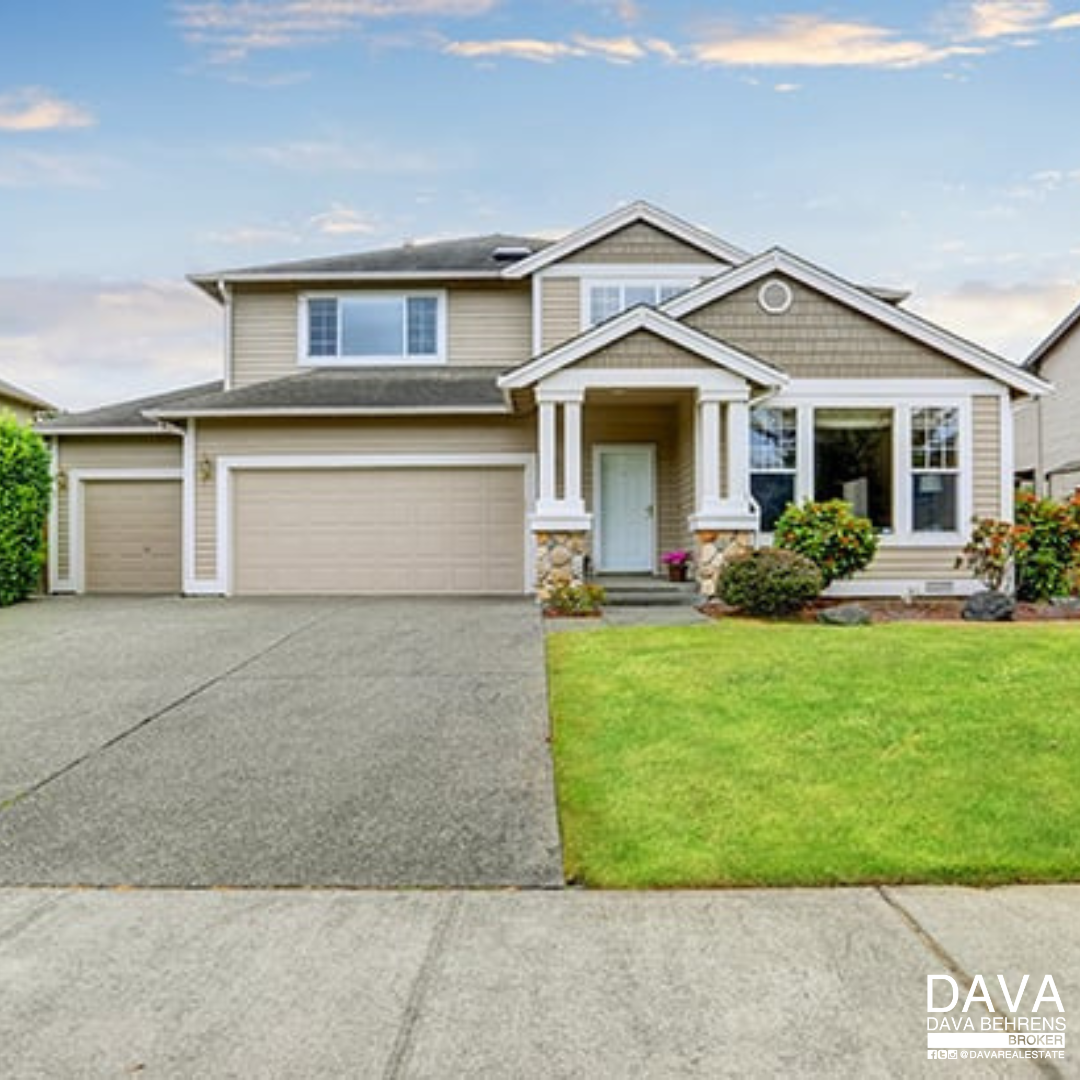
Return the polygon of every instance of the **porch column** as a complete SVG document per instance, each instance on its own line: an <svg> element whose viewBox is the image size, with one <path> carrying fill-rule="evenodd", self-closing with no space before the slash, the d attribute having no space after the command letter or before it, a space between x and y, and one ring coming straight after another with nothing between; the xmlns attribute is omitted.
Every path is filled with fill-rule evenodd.
<svg viewBox="0 0 1080 1080"><path fill-rule="evenodd" d="M585 509L582 494L582 398L566 400L563 405L563 496L566 513L584 515Z"/></svg>
<svg viewBox="0 0 1080 1080"><path fill-rule="evenodd" d="M718 513L721 509L720 490L720 398L705 391L699 391L697 405L698 437L697 441L698 457L697 470L698 484L696 513L700 515Z"/></svg>
<svg viewBox="0 0 1080 1080"><path fill-rule="evenodd" d="M538 511L542 513L551 511L555 503L556 433L556 402L549 400L542 400L538 402L539 422L539 486Z"/></svg>
<svg viewBox="0 0 1080 1080"><path fill-rule="evenodd" d="M737 512L746 512L750 507L749 484L749 446L750 432L748 403L744 401L732 401L727 406L727 484L728 500Z"/></svg>

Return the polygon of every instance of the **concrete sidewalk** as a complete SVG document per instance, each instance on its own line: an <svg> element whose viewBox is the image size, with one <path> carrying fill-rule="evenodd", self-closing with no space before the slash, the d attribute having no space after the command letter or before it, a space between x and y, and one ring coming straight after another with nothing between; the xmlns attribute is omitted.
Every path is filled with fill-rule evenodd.
<svg viewBox="0 0 1080 1080"><path fill-rule="evenodd" d="M0 890L0 1072L15 1077L494 1077L808 1077L1080 1076L1076 1049L1056 1063L927 1061L927 975L986 976L995 992L998 972L1014 991L1024 973L1032 977L1021 1012L1027 1015L1045 973L1053 975L1069 1021L1080 1016L1080 886L976 890L932 888L645 893L533 892L155 891Z"/></svg>

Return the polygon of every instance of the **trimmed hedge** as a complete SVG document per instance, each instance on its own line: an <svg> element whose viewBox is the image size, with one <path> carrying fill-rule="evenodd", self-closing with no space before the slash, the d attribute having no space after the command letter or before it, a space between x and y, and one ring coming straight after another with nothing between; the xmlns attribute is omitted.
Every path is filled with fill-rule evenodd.
<svg viewBox="0 0 1080 1080"><path fill-rule="evenodd" d="M797 552L808 558L820 569L826 588L834 581L847 579L870 564L877 552L878 538L870 521L854 514L851 505L841 500L823 502L806 501L800 505L790 504L776 523L774 538L777 547Z"/></svg>
<svg viewBox="0 0 1080 1080"><path fill-rule="evenodd" d="M717 595L725 603L752 615L773 616L795 612L817 597L823 588L823 577L817 566L809 559L795 552L770 548L765 548L737 554L724 563L717 578Z"/></svg>
<svg viewBox="0 0 1080 1080"><path fill-rule="evenodd" d="M42 439L28 427L20 424L10 415L0 415L0 607L21 601L37 588L45 556L45 530L51 495L50 458Z"/></svg>

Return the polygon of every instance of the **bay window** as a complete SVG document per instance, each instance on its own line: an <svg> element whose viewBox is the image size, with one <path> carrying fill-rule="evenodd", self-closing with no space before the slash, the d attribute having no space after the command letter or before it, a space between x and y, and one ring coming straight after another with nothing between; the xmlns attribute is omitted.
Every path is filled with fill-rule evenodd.
<svg viewBox="0 0 1080 1080"><path fill-rule="evenodd" d="M789 503L795 501L797 453L797 414L795 409L763 407L751 411L751 493L760 508L760 528L767 532L773 531L776 521Z"/></svg>
<svg viewBox="0 0 1080 1080"><path fill-rule="evenodd" d="M405 294L374 292L369 294L307 297L304 302L304 359L310 364L409 363L439 363L444 357L442 299L440 294L424 293Z"/></svg>

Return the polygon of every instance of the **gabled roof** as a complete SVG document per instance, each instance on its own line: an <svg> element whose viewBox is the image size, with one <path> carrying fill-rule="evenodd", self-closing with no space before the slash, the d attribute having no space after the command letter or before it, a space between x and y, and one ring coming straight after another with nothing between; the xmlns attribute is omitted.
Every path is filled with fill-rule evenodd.
<svg viewBox="0 0 1080 1080"><path fill-rule="evenodd" d="M788 377L773 366L750 356L709 336L680 323L653 307L638 305L586 331L562 345L506 373L499 378L498 385L504 391L523 389L639 331L651 333L695 355L754 383L771 388L778 388L788 384Z"/></svg>
<svg viewBox="0 0 1080 1080"><path fill-rule="evenodd" d="M35 429L43 435L62 434L170 434L157 421L146 416L146 410L174 405L186 399L222 389L223 384L220 380L108 405L81 412L65 412L35 424Z"/></svg>
<svg viewBox="0 0 1080 1080"><path fill-rule="evenodd" d="M860 313L1024 394L1041 395L1050 391L1050 385L1022 368L926 320L779 248L773 248L732 270L671 299L662 305L662 310L676 320L689 314L771 274L779 273L813 289Z"/></svg>
<svg viewBox="0 0 1080 1080"><path fill-rule="evenodd" d="M470 366L452 367L424 367L321 368L228 391L209 392L149 409L149 416L168 419L211 417L330 416L387 414L506 413L506 402L495 384L499 368Z"/></svg>
<svg viewBox="0 0 1080 1080"><path fill-rule="evenodd" d="M636 201L607 215L547 246L542 250L505 268L502 276L512 279L524 278L632 224L645 223L673 236L726 264L739 265L750 257L748 253L720 239L712 234L644 201Z"/></svg>
<svg viewBox="0 0 1080 1080"><path fill-rule="evenodd" d="M348 280L367 281L430 280L472 278L500 279L514 252L537 252L551 243L548 239L502 234L490 234L424 243L410 243L395 247L338 256L316 258L210 272L189 275L189 280L217 298L217 282L334 281Z"/></svg>
<svg viewBox="0 0 1080 1080"><path fill-rule="evenodd" d="M32 409L43 410L51 410L55 408L52 404L39 397L4 380L0 379L0 396L15 401Z"/></svg>
<svg viewBox="0 0 1080 1080"><path fill-rule="evenodd" d="M1049 353L1080 324L1080 303L1037 345L1022 367L1037 374L1042 363Z"/></svg>

